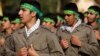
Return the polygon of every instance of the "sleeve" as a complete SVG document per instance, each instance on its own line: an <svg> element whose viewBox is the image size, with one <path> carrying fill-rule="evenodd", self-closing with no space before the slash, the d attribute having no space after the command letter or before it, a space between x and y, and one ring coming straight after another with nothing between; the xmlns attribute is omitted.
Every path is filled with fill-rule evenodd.
<svg viewBox="0 0 100 56"><path fill-rule="evenodd" d="M63 38L61 38L61 33L62 33L61 29L57 29L56 34L57 37L59 41Z"/></svg>
<svg viewBox="0 0 100 56"><path fill-rule="evenodd" d="M47 36L48 45L49 49L50 56L64 56L64 53L61 47L57 38L57 36L52 33L48 33Z"/></svg>
<svg viewBox="0 0 100 56"><path fill-rule="evenodd" d="M81 52L87 54L91 56L92 54L92 56L96 56L98 49L98 44L95 34L94 36L94 31L90 29L91 30L87 30L87 35L88 43L83 43L85 42L80 43L83 45L79 48L79 52Z"/></svg>
<svg viewBox="0 0 100 56"><path fill-rule="evenodd" d="M12 36L8 37L8 39L7 37L5 46L6 50L5 48L6 54L8 56L16 56L16 51L15 53L14 46L15 44Z"/></svg>

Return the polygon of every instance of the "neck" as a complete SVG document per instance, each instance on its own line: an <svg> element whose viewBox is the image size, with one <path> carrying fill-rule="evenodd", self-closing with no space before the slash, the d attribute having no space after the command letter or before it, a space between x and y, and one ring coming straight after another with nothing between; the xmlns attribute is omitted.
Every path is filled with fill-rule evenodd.
<svg viewBox="0 0 100 56"><path fill-rule="evenodd" d="M52 27L51 29L52 33L53 31L55 34L57 29L54 27Z"/></svg>
<svg viewBox="0 0 100 56"><path fill-rule="evenodd" d="M26 24L27 29L30 29L36 22L36 17L33 18L27 23Z"/></svg>
<svg viewBox="0 0 100 56"><path fill-rule="evenodd" d="M92 23L91 22L91 26L93 26L93 27L97 26L97 22L96 21Z"/></svg>
<svg viewBox="0 0 100 56"><path fill-rule="evenodd" d="M6 29L6 33L9 34L11 34L13 32L11 28L7 28L9 29Z"/></svg>
<svg viewBox="0 0 100 56"><path fill-rule="evenodd" d="M75 27L73 26L79 21L77 20L76 19L71 27Z"/></svg>

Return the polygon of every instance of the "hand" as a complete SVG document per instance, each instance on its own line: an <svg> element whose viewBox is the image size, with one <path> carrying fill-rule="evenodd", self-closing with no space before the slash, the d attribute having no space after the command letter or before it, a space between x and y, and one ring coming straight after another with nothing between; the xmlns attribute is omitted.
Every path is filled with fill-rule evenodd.
<svg viewBox="0 0 100 56"><path fill-rule="evenodd" d="M0 45L4 45L5 41L5 39L4 38L0 38Z"/></svg>
<svg viewBox="0 0 100 56"><path fill-rule="evenodd" d="M66 39L64 39L60 40L60 42L61 46L65 49L69 47L68 42Z"/></svg>
<svg viewBox="0 0 100 56"><path fill-rule="evenodd" d="M94 32L96 36L97 39L100 40L100 32L96 30L94 30Z"/></svg>
<svg viewBox="0 0 100 56"><path fill-rule="evenodd" d="M28 48L24 47L22 48L17 52L17 56L27 56L27 49Z"/></svg>
<svg viewBox="0 0 100 56"><path fill-rule="evenodd" d="M29 50L28 48L28 55L31 56L39 56L35 50L34 49L31 43Z"/></svg>
<svg viewBox="0 0 100 56"><path fill-rule="evenodd" d="M72 44L77 46L81 46L81 42L77 36L73 35L72 34L71 40Z"/></svg>
<svg viewBox="0 0 100 56"><path fill-rule="evenodd" d="M88 20L86 16L84 19L84 23L88 23Z"/></svg>

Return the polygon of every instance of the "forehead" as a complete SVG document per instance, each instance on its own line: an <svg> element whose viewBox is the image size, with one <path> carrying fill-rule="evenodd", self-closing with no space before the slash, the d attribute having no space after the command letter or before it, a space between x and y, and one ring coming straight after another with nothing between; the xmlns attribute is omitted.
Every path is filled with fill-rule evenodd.
<svg viewBox="0 0 100 56"><path fill-rule="evenodd" d="M71 17L76 15L74 14L65 14L65 18L67 15L67 17Z"/></svg>
<svg viewBox="0 0 100 56"><path fill-rule="evenodd" d="M25 11L31 11L28 9L24 8L20 8L20 10Z"/></svg>
<svg viewBox="0 0 100 56"><path fill-rule="evenodd" d="M100 13L93 9L88 9L88 14L92 13L93 14L98 14Z"/></svg>
<svg viewBox="0 0 100 56"><path fill-rule="evenodd" d="M87 15L90 14L92 17L92 15L96 15L96 14L92 12L88 12Z"/></svg>

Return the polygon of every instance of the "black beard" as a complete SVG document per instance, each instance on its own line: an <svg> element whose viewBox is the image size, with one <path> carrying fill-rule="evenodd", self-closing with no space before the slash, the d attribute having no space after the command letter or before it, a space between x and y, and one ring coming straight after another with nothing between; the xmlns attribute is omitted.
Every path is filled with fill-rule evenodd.
<svg viewBox="0 0 100 56"><path fill-rule="evenodd" d="M89 25L91 25L91 22L86 23Z"/></svg>

